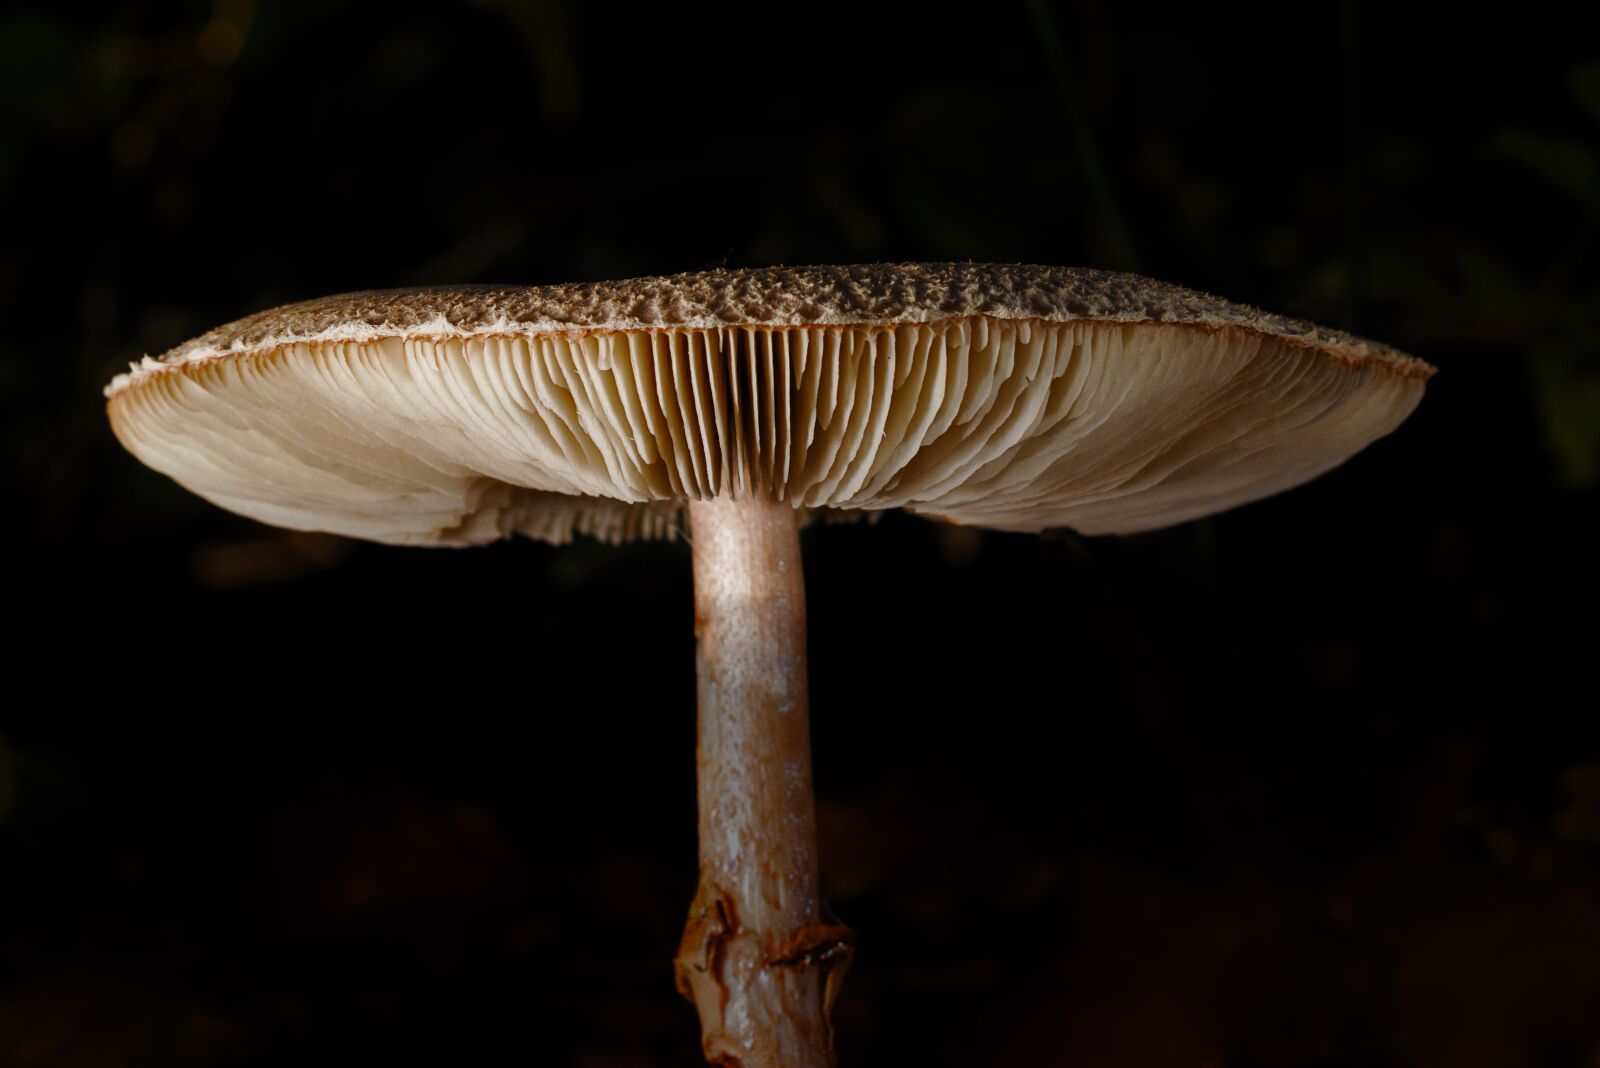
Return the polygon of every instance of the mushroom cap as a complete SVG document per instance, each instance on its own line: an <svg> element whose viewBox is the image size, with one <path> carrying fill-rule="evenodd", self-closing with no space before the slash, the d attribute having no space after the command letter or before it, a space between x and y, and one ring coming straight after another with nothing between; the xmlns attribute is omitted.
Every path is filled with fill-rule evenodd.
<svg viewBox="0 0 1600 1068"><path fill-rule="evenodd" d="M105 390L114 433L141 460L222 507L269 523L393 543L473 545L518 533L559 543L580 532L610 540L675 534L685 500L758 494L827 514L898 508L955 522L1024 532L1066 526L1090 534L1155 529L1260 498L1316 477L1397 426L1417 404L1433 367L1384 345L1127 274L1055 267L947 263L735 270L551 287L452 287L363 292L286 305L223 326L117 376Z"/></svg>

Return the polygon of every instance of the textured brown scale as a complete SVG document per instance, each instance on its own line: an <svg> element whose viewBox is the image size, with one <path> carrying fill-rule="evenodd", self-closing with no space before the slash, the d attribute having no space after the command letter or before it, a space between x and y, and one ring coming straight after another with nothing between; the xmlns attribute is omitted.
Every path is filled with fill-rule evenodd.
<svg viewBox="0 0 1600 1068"><path fill-rule="evenodd" d="M447 323L454 333L497 332L509 326L532 332L623 330L751 325L876 324L977 316L1051 321L1172 322L1211 327L1238 327L1325 349L1355 359L1376 359L1425 377L1427 365L1387 346L1164 283L1124 273L1049 266L936 263L716 270L671 276L536 287L462 286L361 292L305 301L245 317L180 345L160 358L169 363L349 334L406 335Z"/></svg>

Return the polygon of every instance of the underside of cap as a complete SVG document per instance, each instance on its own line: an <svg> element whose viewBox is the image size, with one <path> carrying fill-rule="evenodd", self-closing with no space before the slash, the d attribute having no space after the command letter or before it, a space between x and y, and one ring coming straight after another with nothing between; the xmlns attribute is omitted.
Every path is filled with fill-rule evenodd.
<svg viewBox="0 0 1600 1068"><path fill-rule="evenodd" d="M223 507L278 525L408 544L474 544L518 533L558 543L580 533L611 540L674 535L684 501L727 494L769 496L822 515L900 508L952 521L1020 531L1069 526L1089 534L1161 527L1264 496L1316 476L1395 427L1419 401L1430 367L1390 348L1130 276L1052 268L911 265L709 273L593 286L409 291L331 298L243 319L140 366L108 387L110 418L121 441L142 460Z"/></svg>

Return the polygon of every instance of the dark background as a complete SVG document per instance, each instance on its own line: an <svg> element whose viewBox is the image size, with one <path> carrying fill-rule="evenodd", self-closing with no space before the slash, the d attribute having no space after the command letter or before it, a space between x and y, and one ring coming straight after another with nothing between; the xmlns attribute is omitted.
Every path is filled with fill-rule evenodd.
<svg viewBox="0 0 1600 1068"><path fill-rule="evenodd" d="M678 9L532 0L406 8L381 2L127 3L88 16L70 5L21 3L0 14L0 290L8 693L0 719L0 1064L8 1066L388 1065L694 1065L695 1016L673 991L670 964L695 878L691 595L682 545L410 551L274 531L224 513L140 466L108 433L99 387L127 362L253 310L342 290L459 281L566 282L728 265L951 258L1127 268L1382 338L1441 368L1414 418L1335 473L1280 497L1169 531L1122 539L980 534L906 518L806 533L815 745L826 892L861 944L836 1017L847 1065L1592 1066L1600 1063L1600 731L1593 716L1600 437L1600 49L1592 31L1527 3L1500 14L1403 4L1170 5L1000 0L960 13L856 3Z"/></svg>

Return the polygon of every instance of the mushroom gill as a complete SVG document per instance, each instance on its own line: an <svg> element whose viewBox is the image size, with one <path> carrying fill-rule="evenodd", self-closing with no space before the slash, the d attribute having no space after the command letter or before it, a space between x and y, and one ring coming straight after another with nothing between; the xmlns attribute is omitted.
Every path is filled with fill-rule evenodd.
<svg viewBox="0 0 1600 1068"><path fill-rule="evenodd" d="M1160 527L1262 497L1317 476L1399 424L1421 398L1425 375L1238 327L1169 323L967 317L877 325L733 326L315 340L159 367L110 395L115 433L141 460L225 508L271 523L396 543L475 544L517 533L559 543L580 532L609 540L673 536L683 501L758 495L829 513L901 508L960 523L1023 531L1066 526L1091 534Z"/></svg>

